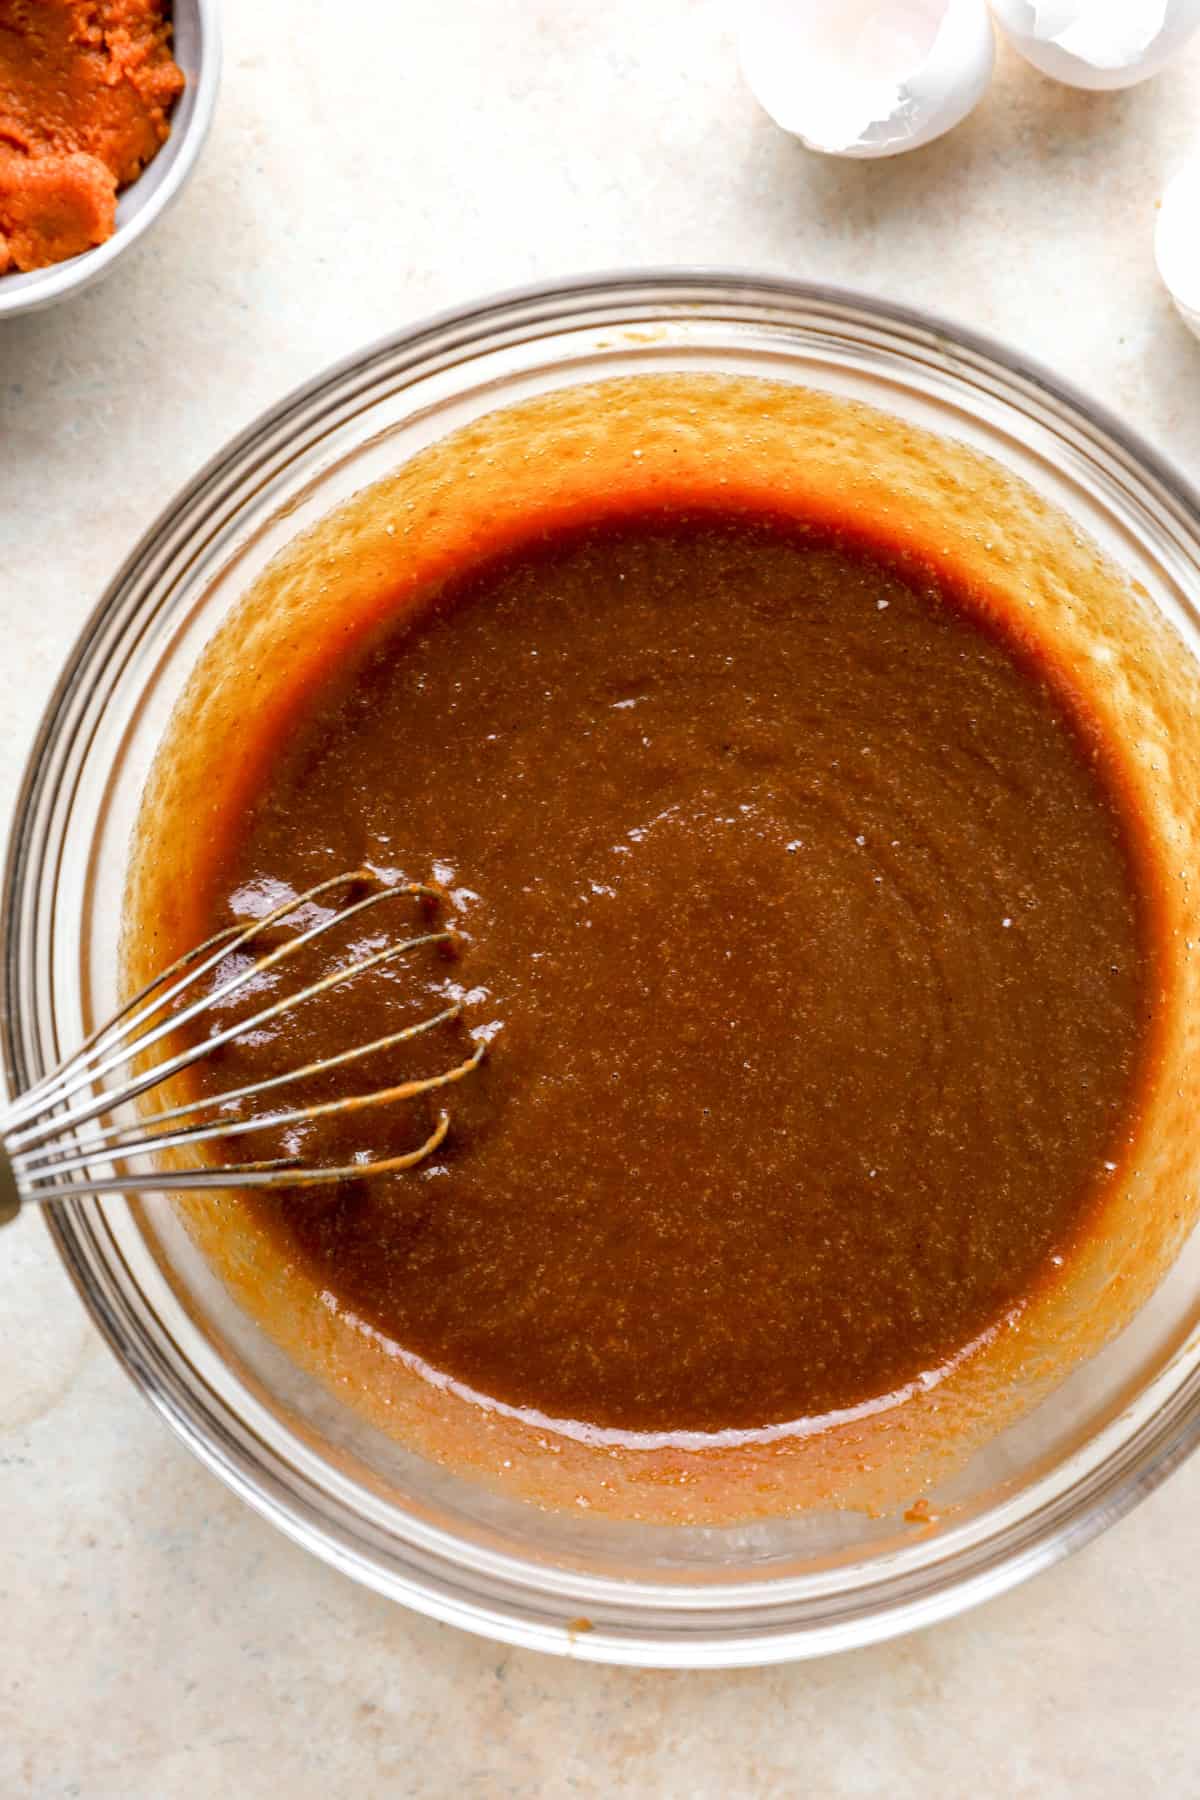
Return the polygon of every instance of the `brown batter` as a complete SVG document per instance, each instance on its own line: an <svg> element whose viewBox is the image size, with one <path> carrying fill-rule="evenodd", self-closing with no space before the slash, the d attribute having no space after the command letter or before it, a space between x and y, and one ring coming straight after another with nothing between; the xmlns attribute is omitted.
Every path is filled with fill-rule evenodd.
<svg viewBox="0 0 1200 1800"><path fill-rule="evenodd" d="M268 753L258 801L214 859L208 905L212 927L364 861L398 878L442 880L468 943L460 966L419 961L257 1037L213 1076L241 1083L384 1032L449 991L469 993L469 1024L491 1036L490 1059L455 1095L452 1139L420 1175L248 1202L288 1263L299 1260L327 1300L439 1371L508 1405L627 1433L719 1432L836 1413L929 1378L987 1333L1074 1251L1129 1129L1144 1059L1150 946L1118 764L1046 662L975 608L950 577L904 567L865 538L764 515L673 508L560 531L467 569L442 589L435 611L394 624L366 653L331 663ZM366 1128L314 1126L287 1146L320 1159L400 1150L421 1140L430 1118L413 1108ZM444 1066L463 1052L460 1036L371 1075Z"/></svg>
<svg viewBox="0 0 1200 1800"><path fill-rule="evenodd" d="M452 1135L436 1172L278 1203L181 1193L139 1215L148 1248L224 1359L276 1393L278 1351L290 1361L287 1420L408 1508L425 1506L429 1461L502 1498L618 1519L704 1526L849 1506L901 1518L926 1494L942 1520L998 1466L979 1452L1109 1341L1148 1299L1198 1218L1193 1126L1200 1096L1200 692L1193 659L1157 609L1054 498L962 444L841 396L779 381L645 366L626 377L566 385L469 418L431 443L405 428L382 480L379 444L337 472L343 503L319 517L328 484L224 560L206 611L218 620L161 739L131 844L121 978L131 992L224 919L349 863L445 878L470 943L458 968L415 961L390 984L389 1022L424 1004L421 981L462 985L473 1030L498 1024L484 1068L452 1095ZM370 1024L364 1009L253 1053L260 1070ZM796 1422L739 1426L866 1395L861 1405ZM593 1421L549 1423L537 1406L589 1412ZM463 1042L428 1047L440 1068Z"/></svg>
<svg viewBox="0 0 1200 1800"><path fill-rule="evenodd" d="M184 88L184 76L169 53L170 30L161 0L0 0L0 269L32 270L81 253L113 235L117 190L135 179L169 136L169 111Z"/></svg>

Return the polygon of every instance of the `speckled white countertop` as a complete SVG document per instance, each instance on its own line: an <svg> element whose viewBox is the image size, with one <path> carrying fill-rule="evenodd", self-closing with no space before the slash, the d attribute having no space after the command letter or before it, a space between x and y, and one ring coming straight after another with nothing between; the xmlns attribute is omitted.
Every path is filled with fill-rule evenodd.
<svg viewBox="0 0 1200 1800"><path fill-rule="evenodd" d="M1108 97L1069 93L1003 55L991 96L950 138L892 163L826 163L776 132L739 83L725 8L711 0L342 0L230 0L225 77L212 139L179 206L105 283L72 304L0 326L0 786L6 817L39 713L77 628L133 541L198 464L282 392L368 339L482 292L567 272L644 263L732 263L860 286L948 313L1024 347L1104 398L1200 479L1200 354L1157 287L1150 248L1157 197L1200 128L1200 46L1148 86ZM705 1676L614 1671L504 1649L425 1621L356 1588L292 1547L218 1485L168 1434L107 1354L32 1217L0 1241L0 1796L138 1800L376 1795L885 1796L1192 1796L1200 1790L1196 1657L1200 1591L1200 1457L1108 1535L1030 1586L928 1634L814 1665Z"/></svg>

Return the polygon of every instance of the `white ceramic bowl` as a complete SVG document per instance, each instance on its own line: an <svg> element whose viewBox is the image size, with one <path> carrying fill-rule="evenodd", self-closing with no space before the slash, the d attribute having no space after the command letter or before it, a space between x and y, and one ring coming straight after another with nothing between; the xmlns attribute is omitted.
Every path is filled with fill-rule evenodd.
<svg viewBox="0 0 1200 1800"><path fill-rule="evenodd" d="M174 30L173 53L188 82L173 112L170 137L138 179L119 194L114 233L107 241L79 256L31 272L0 275L0 320L50 305L82 290L105 274L128 247L135 243L178 196L193 170L211 123L220 73L221 42L218 0L175 0L171 9Z"/></svg>

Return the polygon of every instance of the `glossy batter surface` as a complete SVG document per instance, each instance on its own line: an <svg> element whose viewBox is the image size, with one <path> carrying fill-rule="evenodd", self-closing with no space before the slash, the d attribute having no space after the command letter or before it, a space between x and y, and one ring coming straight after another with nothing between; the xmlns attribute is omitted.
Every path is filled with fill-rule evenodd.
<svg viewBox="0 0 1200 1800"><path fill-rule="evenodd" d="M451 1139L418 1175L248 1202L340 1308L470 1389L522 1408L628 1432L716 1431L829 1414L896 1391L948 1362L999 1322L1077 1241L1138 1096L1148 954L1120 794L1107 757L1043 671L931 580L886 566L866 548L770 520L674 514L560 535L456 581L433 613L396 629L351 667L332 666L273 757L261 797L213 879L212 924L252 915L344 866L443 882L468 943L457 966L426 956L237 1050L212 1077L228 1086L377 1035L465 991L470 1026L490 1037L488 1061L454 1096ZM311 1126L288 1147L339 1158L418 1143L432 1114L413 1107L371 1127ZM371 1078L453 1062L467 1040L455 1029Z"/></svg>

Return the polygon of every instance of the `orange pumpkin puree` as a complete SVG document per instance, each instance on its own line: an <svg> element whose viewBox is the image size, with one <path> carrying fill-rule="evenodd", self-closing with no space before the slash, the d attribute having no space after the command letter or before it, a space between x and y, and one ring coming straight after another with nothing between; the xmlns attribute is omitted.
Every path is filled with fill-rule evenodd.
<svg viewBox="0 0 1200 1800"><path fill-rule="evenodd" d="M171 29L159 0L0 0L0 272L33 270L79 255L113 235L118 190L135 180L170 135L169 113L186 82L169 50Z"/></svg>

